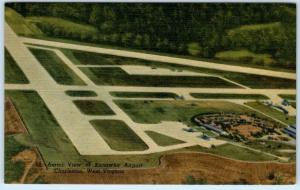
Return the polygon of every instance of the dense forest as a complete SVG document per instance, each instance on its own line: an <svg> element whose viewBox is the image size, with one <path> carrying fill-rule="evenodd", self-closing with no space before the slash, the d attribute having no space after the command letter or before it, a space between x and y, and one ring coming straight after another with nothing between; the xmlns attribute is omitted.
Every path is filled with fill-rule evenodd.
<svg viewBox="0 0 300 190"><path fill-rule="evenodd" d="M228 3L125 3L9 3L5 5L12 8L27 18L31 18L44 33L49 36L66 38L88 42L121 46L139 49L196 56L204 58L219 58L215 55L222 55L230 61L230 55L247 53L245 55L233 56L234 58L241 56L240 61L258 64L271 64L288 68L295 68L296 42L296 8L294 4ZM70 21L73 23L86 25L94 29L76 30L59 23L62 20L52 20L47 17L53 17ZM46 20L38 22L38 18Z"/></svg>

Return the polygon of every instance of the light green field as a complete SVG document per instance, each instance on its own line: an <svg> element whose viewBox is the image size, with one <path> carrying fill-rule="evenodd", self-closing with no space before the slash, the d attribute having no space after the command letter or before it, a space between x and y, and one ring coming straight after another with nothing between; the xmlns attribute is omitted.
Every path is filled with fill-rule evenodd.
<svg viewBox="0 0 300 190"><path fill-rule="evenodd" d="M247 105L262 112L271 117L279 120L287 124L295 124L296 122L296 117L292 116L288 116L286 115L282 112L278 110L272 108L263 104L264 103L258 102L247 102L246 105Z"/></svg>
<svg viewBox="0 0 300 190"><path fill-rule="evenodd" d="M259 94L231 94L213 93L190 93L191 96L195 98L204 99L270 99L267 96Z"/></svg>
<svg viewBox="0 0 300 190"><path fill-rule="evenodd" d="M251 160L254 161L262 161L273 160L277 159L275 158L259 152L255 152L251 150L244 148L238 147L234 145L228 144L224 144L226 145L222 145L215 147L217 148L209 148L211 149L205 148L200 148L202 152L210 153L234 159L242 160L247 161Z"/></svg>
<svg viewBox="0 0 300 190"><path fill-rule="evenodd" d="M248 64L269 65L274 64L277 62L273 59L272 59L271 55L267 54L256 54L251 52L247 50L237 50L235 51L225 51L217 53L216 52L215 58L218 59L226 61L230 61L239 62L247 64Z"/></svg>
<svg viewBox="0 0 300 190"><path fill-rule="evenodd" d="M145 131L147 135L151 137L154 141L157 144L161 146L167 146L179 144L184 143L183 141L177 139L161 134L154 131Z"/></svg>
<svg viewBox="0 0 300 190"><path fill-rule="evenodd" d="M48 50L44 50L40 49L30 48L30 50L40 63L48 72L53 78L57 83L67 85L85 85L85 84L68 66L53 52Z"/></svg>
<svg viewBox="0 0 300 190"><path fill-rule="evenodd" d="M113 150L124 151L140 151L148 149L148 147L135 133L135 132L130 129L123 121L117 120L92 120L90 122L101 136Z"/></svg>
<svg viewBox="0 0 300 190"><path fill-rule="evenodd" d="M14 83L21 84L28 84L29 82L27 78L23 72L17 64L13 58L7 50L5 48L5 83L9 83L14 84Z"/></svg>
<svg viewBox="0 0 300 190"><path fill-rule="evenodd" d="M26 17L26 21L29 23L34 24L39 27L41 31L46 34L50 34L49 31L54 31L53 34L64 37L70 36L74 37L79 38L82 40L85 40L90 39L94 37L97 37L98 33L98 30L94 27L89 25L77 23L63 19L59 18L51 17L39 16L41 17Z"/></svg>
<svg viewBox="0 0 300 190"><path fill-rule="evenodd" d="M113 115L115 114L111 109L106 103L102 101L92 100L74 100L73 102L82 113L88 115Z"/></svg>
<svg viewBox="0 0 300 190"><path fill-rule="evenodd" d="M35 35L39 36L43 34L39 28L36 25L29 22L25 20L23 16L18 13L14 10L8 7L5 7L5 20L14 31L19 35Z"/></svg>

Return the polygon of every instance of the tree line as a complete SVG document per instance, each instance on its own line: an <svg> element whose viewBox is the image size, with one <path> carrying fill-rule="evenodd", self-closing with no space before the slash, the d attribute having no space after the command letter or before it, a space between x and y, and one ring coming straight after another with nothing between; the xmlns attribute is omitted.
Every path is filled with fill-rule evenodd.
<svg viewBox="0 0 300 190"><path fill-rule="evenodd" d="M97 28L100 33L96 36L88 36L83 39L79 37L73 37L79 40L87 40L93 42L110 44L141 49L182 54L189 54L201 57L212 58L218 52L227 50L246 49L256 53L266 53L271 55L279 61L281 65L289 67L295 67L296 38L296 8L294 4L262 3L9 3L6 5L16 10L24 16L48 16L62 18L78 23L88 24ZM246 25L256 25L252 27L243 28ZM71 38L73 36L63 36ZM48 30L46 26L44 30Z"/></svg>

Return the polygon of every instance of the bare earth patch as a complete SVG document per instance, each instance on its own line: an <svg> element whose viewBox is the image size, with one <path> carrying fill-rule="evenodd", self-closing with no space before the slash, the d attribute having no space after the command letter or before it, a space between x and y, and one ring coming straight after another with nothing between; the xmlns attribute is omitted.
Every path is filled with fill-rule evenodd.
<svg viewBox="0 0 300 190"><path fill-rule="evenodd" d="M5 100L5 135L16 134L21 133L25 133L26 131L26 129L15 107L10 98L6 97Z"/></svg>

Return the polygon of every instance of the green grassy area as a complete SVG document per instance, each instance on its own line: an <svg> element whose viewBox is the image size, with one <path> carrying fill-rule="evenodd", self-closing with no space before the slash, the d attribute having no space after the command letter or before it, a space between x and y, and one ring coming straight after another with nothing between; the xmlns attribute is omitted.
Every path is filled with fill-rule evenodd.
<svg viewBox="0 0 300 190"><path fill-rule="evenodd" d="M85 84L68 66L53 52L48 50L44 50L40 49L30 48L30 50L38 60L43 67L44 67L57 83L65 85L85 85Z"/></svg>
<svg viewBox="0 0 300 190"><path fill-rule="evenodd" d="M295 150L296 148L296 146L276 141L258 140L254 141L251 141L246 144L246 146L259 150L264 151L262 152L266 152L279 156L288 156L284 153L277 150L284 149L288 149ZM294 155L290 154L289 157Z"/></svg>
<svg viewBox="0 0 300 190"><path fill-rule="evenodd" d="M5 7L5 20L14 31L15 32L19 35L34 35L38 36L43 34L39 28L34 24L30 23L31 22L26 21L24 17L14 10L8 7Z"/></svg>
<svg viewBox="0 0 300 190"><path fill-rule="evenodd" d="M217 154L215 155L223 156L229 158L246 161L260 161L275 160L276 158L270 156L259 152L257 152L244 148L229 144L225 144L223 145L217 146L214 148L207 148L201 147L201 151L208 153Z"/></svg>
<svg viewBox="0 0 300 190"><path fill-rule="evenodd" d="M24 84L28 84L29 82L27 78L23 72L17 64L13 58L10 54L6 48L5 50L5 83L11 83Z"/></svg>
<svg viewBox="0 0 300 190"><path fill-rule="evenodd" d="M240 88L240 87L216 77L196 76L168 76L146 75L130 75L120 68L110 67L101 68L97 67L92 67L84 68L82 67L81 69L92 81L98 85L110 85L131 86L135 86L172 87L199 87L216 88L220 87L225 88Z"/></svg>
<svg viewBox="0 0 300 190"><path fill-rule="evenodd" d="M292 94L279 94L280 97L286 99L290 101L296 101L296 95Z"/></svg>
<svg viewBox="0 0 300 190"><path fill-rule="evenodd" d="M204 99L270 99L267 96L259 94L234 94L216 93L190 93L191 96L195 98Z"/></svg>
<svg viewBox="0 0 300 190"><path fill-rule="evenodd" d="M5 183L17 183L23 174L25 167L23 162L17 161L19 162L14 162L11 160L13 156L15 156L19 153L25 150L27 147L19 143L15 140L13 135L11 135L5 137L5 141L4 146L5 146L4 151L4 160L5 162L4 167L4 171Z"/></svg>
<svg viewBox="0 0 300 190"><path fill-rule="evenodd" d="M115 114L111 109L106 103L102 101L92 100L74 100L73 102L82 113L89 115L113 115Z"/></svg>
<svg viewBox="0 0 300 190"><path fill-rule="evenodd" d="M250 113L255 112L241 105L229 102L223 101L187 101L165 100L153 100L148 101L140 100L115 100L118 106L126 112L135 122L142 123L151 123L149 124L159 123L162 121L179 121L191 126L195 124L191 120L193 116L203 113L216 112L223 112Z"/></svg>
<svg viewBox="0 0 300 190"><path fill-rule="evenodd" d="M145 131L147 135L151 137L154 141L157 144L161 146L167 146L179 144L183 143L185 142L180 140L161 134L154 131Z"/></svg>
<svg viewBox="0 0 300 190"><path fill-rule="evenodd" d="M287 124L295 124L296 122L296 117L294 116L290 116L286 115L282 112L280 111L263 104L263 103L254 101L256 102L248 102L245 104L253 108L262 112L271 117L279 120Z"/></svg>
<svg viewBox="0 0 300 190"><path fill-rule="evenodd" d="M28 140L27 144L29 145L36 146L40 151L42 155L45 162L47 163L50 161L55 162L59 162L78 161L79 159L78 154L75 148L52 114L44 103L40 96L34 91L5 91L5 96L9 96L12 100L21 118L30 134L30 138L24 138L24 140Z"/></svg>
<svg viewBox="0 0 300 190"><path fill-rule="evenodd" d="M112 149L120 151L140 151L148 149L148 146L136 135L134 131L129 128L123 121L119 120L93 120L89 122L94 126L96 130Z"/></svg>
<svg viewBox="0 0 300 190"><path fill-rule="evenodd" d="M26 17L26 22L34 24L39 27L42 32L47 35L53 35L59 37L68 37L73 36L71 37L79 39L83 41L93 38L97 37L99 34L98 30L94 27L90 25L80 23L76 23L68 20L54 17L39 16L37 17Z"/></svg>
<svg viewBox="0 0 300 190"><path fill-rule="evenodd" d="M116 92L110 92L111 95L116 97L133 98L174 98L174 99L178 97L178 95L174 93L160 92L123 92L120 91Z"/></svg>
<svg viewBox="0 0 300 190"><path fill-rule="evenodd" d="M271 55L267 54L258 54L251 52L247 50L237 50L233 51L225 51L216 53L215 58L218 59L226 61L230 61L239 62L247 64L251 64L268 65L274 64L277 62L273 59L272 59Z"/></svg>
<svg viewBox="0 0 300 190"><path fill-rule="evenodd" d="M95 97L98 95L93 91L87 91L89 90L81 91L69 90L64 92L69 96L76 97Z"/></svg>

